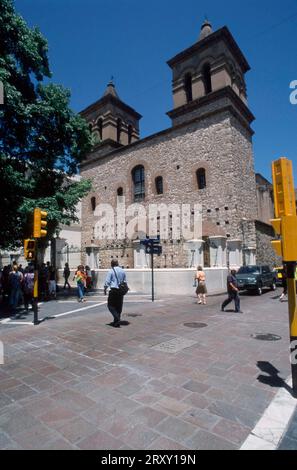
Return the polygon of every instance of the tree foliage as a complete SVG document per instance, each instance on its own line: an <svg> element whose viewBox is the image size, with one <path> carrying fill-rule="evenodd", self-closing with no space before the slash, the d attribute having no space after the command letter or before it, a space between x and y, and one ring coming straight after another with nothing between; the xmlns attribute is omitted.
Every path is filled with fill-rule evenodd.
<svg viewBox="0 0 297 470"><path fill-rule="evenodd" d="M80 115L74 113L70 108L70 91L50 82L51 73L49 68L47 41L37 28L29 28L25 21L15 10L13 0L0 0L0 79L4 87L4 104L0 106L0 186L1 192L0 213L1 218L0 249L21 245L23 237L30 236L28 218L34 207L40 207L48 212L48 238L52 237L61 223L68 224L76 220L75 209L76 204L90 189L90 182L83 180L74 182L71 177L77 173L78 165L90 150L92 143L87 124Z"/></svg>

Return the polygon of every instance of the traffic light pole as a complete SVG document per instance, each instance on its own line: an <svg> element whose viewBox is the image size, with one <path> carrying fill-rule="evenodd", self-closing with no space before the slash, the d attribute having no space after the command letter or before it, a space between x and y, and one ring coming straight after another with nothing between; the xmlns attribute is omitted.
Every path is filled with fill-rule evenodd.
<svg viewBox="0 0 297 470"><path fill-rule="evenodd" d="M286 262L287 272L287 278L288 300L289 317L290 327L290 354L291 360L292 382L292 387L294 395L297 399L297 334L297 312L296 289L296 282L295 278L296 262Z"/></svg>
<svg viewBox="0 0 297 470"><path fill-rule="evenodd" d="M297 227L296 204L292 162L286 158L282 157L272 163L272 169L275 219L271 219L271 223L277 236L279 236L277 240L272 240L272 245L277 255L283 258L283 262L286 267L289 317L290 331L290 358L292 374L292 387L294 396L297 398L297 312L296 289L295 273L297 256Z"/></svg>
<svg viewBox="0 0 297 470"><path fill-rule="evenodd" d="M34 267L34 282L33 301L33 312L34 316L33 319L33 323L34 325L38 325L39 324L38 315L38 269L37 260L35 260Z"/></svg>
<svg viewBox="0 0 297 470"><path fill-rule="evenodd" d="M152 282L152 301L153 303L155 299L154 294L154 255L153 250L152 248L151 257L151 266Z"/></svg>

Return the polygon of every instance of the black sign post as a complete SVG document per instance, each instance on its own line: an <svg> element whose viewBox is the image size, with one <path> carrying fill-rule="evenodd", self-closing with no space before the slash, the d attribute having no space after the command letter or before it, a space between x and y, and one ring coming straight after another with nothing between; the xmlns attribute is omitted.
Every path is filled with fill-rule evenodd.
<svg viewBox="0 0 297 470"><path fill-rule="evenodd" d="M155 239L149 238L148 237L145 239L140 241L141 244L145 245L145 250L146 254L150 254L151 256L151 267L152 297L152 301L153 303L155 299L154 284L154 254L161 255L162 251L162 247L160 244L160 237L158 236L159 237Z"/></svg>

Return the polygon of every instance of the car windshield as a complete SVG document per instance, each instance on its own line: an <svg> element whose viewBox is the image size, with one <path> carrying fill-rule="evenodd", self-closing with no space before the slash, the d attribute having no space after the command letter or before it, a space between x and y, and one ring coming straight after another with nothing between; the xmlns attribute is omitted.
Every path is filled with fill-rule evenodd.
<svg viewBox="0 0 297 470"><path fill-rule="evenodd" d="M258 273L259 271L259 267L257 266L243 266L238 270L238 274L249 274Z"/></svg>

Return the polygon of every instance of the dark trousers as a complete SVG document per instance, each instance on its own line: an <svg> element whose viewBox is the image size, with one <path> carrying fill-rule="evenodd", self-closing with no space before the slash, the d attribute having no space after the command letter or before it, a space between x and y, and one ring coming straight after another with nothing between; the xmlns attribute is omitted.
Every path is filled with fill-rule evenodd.
<svg viewBox="0 0 297 470"><path fill-rule="evenodd" d="M118 289L112 288L109 293L108 300L108 308L110 312L113 316L114 320L115 323L119 323L122 311L123 305L123 297L124 296L119 293Z"/></svg>
<svg viewBox="0 0 297 470"><path fill-rule="evenodd" d="M222 309L223 309L230 303L234 300L235 306L235 310L236 312L240 311L240 300L239 293L236 291L232 291L228 292L228 298L224 301L222 305Z"/></svg>
<svg viewBox="0 0 297 470"><path fill-rule="evenodd" d="M66 278L65 276L64 288L65 290L67 285L70 290L71 287L69 281L68 282L69 276L67 276Z"/></svg>
<svg viewBox="0 0 297 470"><path fill-rule="evenodd" d="M30 303L33 308L33 291L32 293L28 292L24 292L24 305L26 310L28 310L29 305Z"/></svg>

